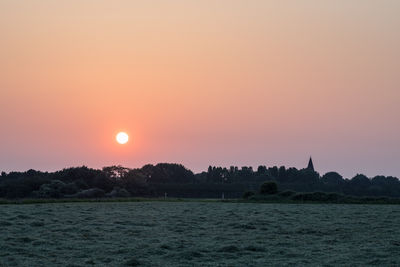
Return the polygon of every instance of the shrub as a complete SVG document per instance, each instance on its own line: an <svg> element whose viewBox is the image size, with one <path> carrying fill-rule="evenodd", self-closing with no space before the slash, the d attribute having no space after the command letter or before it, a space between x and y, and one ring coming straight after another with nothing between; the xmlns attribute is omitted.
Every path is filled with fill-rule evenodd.
<svg viewBox="0 0 400 267"><path fill-rule="evenodd" d="M274 182L265 182L261 185L260 190L260 194L276 194L278 192L278 188L276 183Z"/></svg>
<svg viewBox="0 0 400 267"><path fill-rule="evenodd" d="M256 194L255 193L254 191L248 191L244 192L244 193L242 197L245 199L247 199Z"/></svg>
<svg viewBox="0 0 400 267"><path fill-rule="evenodd" d="M63 193L66 194L73 194L78 192L79 190L78 186L74 183L68 183L67 185L66 183L62 190Z"/></svg>
<svg viewBox="0 0 400 267"><path fill-rule="evenodd" d="M291 197L292 200L299 201L301 200L302 202L304 199L304 194L302 193L297 193Z"/></svg>
<svg viewBox="0 0 400 267"><path fill-rule="evenodd" d="M341 200L341 196L339 194L333 193L316 192L312 192L310 193L300 193L296 194L291 198L294 200L308 201L325 202L338 202Z"/></svg>
<svg viewBox="0 0 400 267"><path fill-rule="evenodd" d="M327 199L328 201L337 202L344 197L336 193L330 193L328 194L327 195Z"/></svg>
<svg viewBox="0 0 400 267"><path fill-rule="evenodd" d="M279 193L279 196L286 197L290 197L296 194L296 192L288 190L289 191L284 191Z"/></svg>
<svg viewBox="0 0 400 267"><path fill-rule="evenodd" d="M68 197L77 198L100 198L105 196L105 194L104 190L97 188L89 188L91 189L84 190L72 195L68 195Z"/></svg>
<svg viewBox="0 0 400 267"><path fill-rule="evenodd" d="M105 195L108 197L129 197L130 195L130 194L126 189L118 187L114 187L114 189L109 193Z"/></svg>
<svg viewBox="0 0 400 267"><path fill-rule="evenodd" d="M53 180L49 183L48 183L41 185L38 191L36 191L32 192L32 195L36 197L43 198L59 198L63 196L63 189L64 189L66 185L62 181L58 180Z"/></svg>

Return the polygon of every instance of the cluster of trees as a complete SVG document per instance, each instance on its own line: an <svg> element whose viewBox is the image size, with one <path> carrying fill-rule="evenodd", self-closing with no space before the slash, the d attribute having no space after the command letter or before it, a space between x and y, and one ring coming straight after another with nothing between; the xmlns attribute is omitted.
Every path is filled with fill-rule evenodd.
<svg viewBox="0 0 400 267"><path fill-rule="evenodd" d="M159 195L156 184L172 183L181 184L193 183L195 175L183 166L178 164L162 164L154 165L146 165L139 169L131 169L120 166L116 166L104 167L102 170L92 169L85 166L65 169L53 173L30 170L23 172L12 172L8 173L2 172L0 178L0 198L19 198L30 197L37 198L86 197L105 197L148 196L150 197Z"/></svg>
<svg viewBox="0 0 400 267"><path fill-rule="evenodd" d="M335 192L347 195L362 196L377 196L400 197L400 179L390 176L377 176L370 178L362 174L358 174L350 179L346 179L336 172L328 172L322 176L317 172L308 168L302 169L279 167L276 166L268 168L265 166L259 166L255 172L250 166L239 169L236 167L225 168L217 167L209 167L207 172L203 172L197 176L201 179L199 180L216 183L239 183L243 182L252 183L261 183L265 181L274 181L278 183L280 188L284 190L293 190L299 192L312 192L316 191L331 192Z"/></svg>
<svg viewBox="0 0 400 267"><path fill-rule="evenodd" d="M398 178L394 177L377 176L372 178L359 174L351 179L345 179L336 172L330 172L321 176L311 169L300 169L292 168L259 166L256 171L251 167L244 167L240 168L233 166L229 168L215 167L210 166L207 171L196 174L179 164L172 164L163 163L155 165L146 165L141 168L131 169L120 166L105 167L101 170L84 167L70 168L55 172L43 172L32 170L24 172L12 172L8 173L2 172L0 176L0 198L24 198L28 197L37 198L86 197L117 197L136 196L155 197L167 195L177 197L220 197L221 193L225 193L225 197L241 197L245 191L258 189L263 182L270 181L276 182L281 190L291 190L299 192L336 192L344 195L400 197L400 182Z"/></svg>

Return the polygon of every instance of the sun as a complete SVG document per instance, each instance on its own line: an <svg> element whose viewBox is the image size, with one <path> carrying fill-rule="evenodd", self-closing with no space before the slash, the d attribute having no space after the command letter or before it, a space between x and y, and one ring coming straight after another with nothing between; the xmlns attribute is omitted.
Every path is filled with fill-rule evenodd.
<svg viewBox="0 0 400 267"><path fill-rule="evenodd" d="M116 136L116 141L120 144L125 144L129 141L129 137L127 133L123 132L119 132Z"/></svg>

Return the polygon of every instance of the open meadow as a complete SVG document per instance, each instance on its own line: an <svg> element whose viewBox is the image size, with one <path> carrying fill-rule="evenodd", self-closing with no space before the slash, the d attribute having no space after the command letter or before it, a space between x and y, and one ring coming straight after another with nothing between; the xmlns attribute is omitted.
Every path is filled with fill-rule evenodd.
<svg viewBox="0 0 400 267"><path fill-rule="evenodd" d="M56 203L0 206L0 266L86 266L90 265L103 266L227 266L306 265L333 266L342 265L363 266L367 265L390 266L400 265L400 205L347 205L325 204L272 204L205 202L159 202L128 202Z"/></svg>

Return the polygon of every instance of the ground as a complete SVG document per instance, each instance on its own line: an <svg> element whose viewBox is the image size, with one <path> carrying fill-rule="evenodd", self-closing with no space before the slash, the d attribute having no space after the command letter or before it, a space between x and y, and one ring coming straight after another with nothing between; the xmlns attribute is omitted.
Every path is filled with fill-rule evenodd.
<svg viewBox="0 0 400 267"><path fill-rule="evenodd" d="M103 266L268 266L303 265L332 266L342 265L363 266L367 265L390 266L400 265L400 230L398 226L400 215L400 205L346 205L324 204L270 204L248 203L196 202L159 202L52 203L23 205L0 205L0 266L86 266L90 265Z"/></svg>

